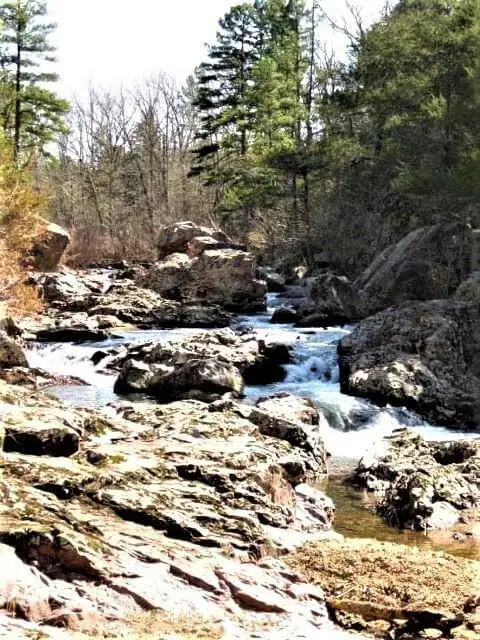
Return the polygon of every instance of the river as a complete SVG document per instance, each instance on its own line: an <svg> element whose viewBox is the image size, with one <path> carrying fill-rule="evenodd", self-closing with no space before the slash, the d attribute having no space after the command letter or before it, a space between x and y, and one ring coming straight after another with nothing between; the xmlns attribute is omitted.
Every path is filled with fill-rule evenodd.
<svg viewBox="0 0 480 640"><path fill-rule="evenodd" d="M253 316L244 316L236 318L236 328L250 328L263 340L293 345L293 363L286 365L287 376L284 382L265 386L252 386L246 388L246 402L253 402L260 397L282 392L311 397L327 419L320 432L330 455L331 476L320 485L334 501L337 507L335 529L347 537L367 537L444 550L467 557L477 557L480 542L469 539L459 542L448 536L395 531L374 514L372 496L345 486L344 479L362 455L375 443L398 427L409 426L428 440L451 440L474 435L429 424L405 409L388 407L380 408L365 400L340 394L336 349L337 343L352 328L297 329L289 325L273 325L269 322L273 309L278 303L276 295L269 295L269 312ZM125 343L173 339L199 330L179 329L169 330L125 332L104 342L77 345L61 344L33 345L29 352L29 364L52 373L77 377L89 384L83 386L67 385L49 389L63 400L77 406L103 408L120 399L113 391L115 373L105 373L105 359L96 368L90 359L95 352Z"/></svg>

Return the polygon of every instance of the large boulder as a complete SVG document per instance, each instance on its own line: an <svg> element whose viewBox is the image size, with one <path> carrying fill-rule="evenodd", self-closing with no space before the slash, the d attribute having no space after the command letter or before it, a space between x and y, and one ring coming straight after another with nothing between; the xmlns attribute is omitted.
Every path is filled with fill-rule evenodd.
<svg viewBox="0 0 480 640"><path fill-rule="evenodd" d="M10 337L2 330L0 330L0 368L8 368L17 366L24 367L28 366L28 362L25 354L21 346Z"/></svg>
<svg viewBox="0 0 480 640"><path fill-rule="evenodd" d="M32 251L35 270L44 272L53 271L57 269L61 259L70 241L70 236L68 232L60 226L53 223L46 223L43 228L39 238L35 242Z"/></svg>
<svg viewBox="0 0 480 640"><path fill-rule="evenodd" d="M218 242L223 243L229 243L230 241L227 235L221 230L205 227L189 221L184 221L162 227L159 232L159 237L157 246L158 252L158 259L161 261L172 253L189 253L189 247L194 239L201 238L205 241L207 239L207 245L213 245ZM193 253L198 255L198 242L194 242Z"/></svg>
<svg viewBox="0 0 480 640"><path fill-rule="evenodd" d="M331 273L325 273L309 279L308 288L308 300L306 305L298 311L303 317L298 321L298 326L325 326L343 325L356 320L362 316L362 306L360 298L352 284L347 277Z"/></svg>
<svg viewBox="0 0 480 640"><path fill-rule="evenodd" d="M198 300L221 305L230 310L237 311L261 311L265 309L266 284L255 279L256 265L254 254L235 249L207 250L198 258L192 262L189 271L191 278L187 284L186 291L187 297Z"/></svg>
<svg viewBox="0 0 480 640"><path fill-rule="evenodd" d="M286 373L279 361L278 346L274 348L258 343L253 335L238 337L229 329L205 333L191 334L169 342L158 342L132 346L110 365L121 370L114 387L118 393L148 393L164 403L177 399L194 397L211 400L226 393L241 395L245 383L250 384L267 384L285 379Z"/></svg>
<svg viewBox="0 0 480 640"><path fill-rule="evenodd" d="M137 283L142 287L149 288L165 298L172 299L186 303L194 303L218 305L230 311L260 311L265 309L266 284L255 279L255 257L250 253L235 248L205 249L199 256L191 259L185 254L179 253L171 254L162 262L157 262L141 276Z"/></svg>
<svg viewBox="0 0 480 640"><path fill-rule="evenodd" d="M459 222L448 223L415 229L399 242L386 248L354 283L354 288L362 296L365 307L365 316L393 305L399 305L408 300L429 300L445 298L450 296L470 271L472 250L472 231L469 226Z"/></svg>
<svg viewBox="0 0 480 640"><path fill-rule="evenodd" d="M401 309L388 309L362 321L351 334L341 340L338 346L341 392L369 398L381 405L388 404L407 407L414 410L432 422L445 425L478 428L480 421L480 306L451 300L406 303Z"/></svg>
<svg viewBox="0 0 480 640"><path fill-rule="evenodd" d="M407 429L399 429L360 460L359 464L349 479L350 483L376 493L380 498L376 509L392 526L423 531L430 529L450 529L468 514L468 518L475 518L475 511L480 515L480 442L476 440L461 440L449 442L427 442L419 434Z"/></svg>

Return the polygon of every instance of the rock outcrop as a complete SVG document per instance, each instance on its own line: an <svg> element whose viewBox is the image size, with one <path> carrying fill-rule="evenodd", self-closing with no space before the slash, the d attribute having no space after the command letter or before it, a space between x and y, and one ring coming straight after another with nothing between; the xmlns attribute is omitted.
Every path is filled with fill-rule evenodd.
<svg viewBox="0 0 480 640"><path fill-rule="evenodd" d="M423 531L438 529L451 529L460 521L480 521L480 442L474 439L448 442L427 442L419 435L407 429L397 431L361 460L350 478L351 483L376 493L379 497L377 510L392 526Z"/></svg>
<svg viewBox="0 0 480 640"><path fill-rule="evenodd" d="M33 245L32 253L35 270L43 272L54 271L57 269L61 259L70 241L70 236L68 232L57 224L51 223L45 223L40 236Z"/></svg>
<svg viewBox="0 0 480 640"><path fill-rule="evenodd" d="M230 311L260 311L265 309L266 284L256 279L256 263L254 255L247 252L243 246L233 243L223 232L199 226L189 222L182 222L160 229L159 252L159 261L138 275L137 282L141 287L149 288L164 297L184 302L218 305Z"/></svg>
<svg viewBox="0 0 480 640"><path fill-rule="evenodd" d="M122 369L115 384L115 390L119 393L146 393L163 402L192 397L205 400L214 400L229 392L237 397L241 395L245 384L267 384L283 380L287 375L282 366L284 353L279 354L279 349L259 344L253 335L239 336L229 329L188 335L173 341L150 343L131 347L111 364Z"/></svg>
<svg viewBox="0 0 480 640"><path fill-rule="evenodd" d="M219 306L202 304L186 304L165 298L151 290L139 287L132 280L125 278L119 279L121 272L115 271L92 271L85 272L44 274L34 280L42 287L44 299L50 306L42 316L32 321L24 321L20 324L28 333L36 335L43 340L58 340L105 339L105 330L123 325L133 325L143 329L157 329L178 327L199 328L213 328L229 326L232 317Z"/></svg>
<svg viewBox="0 0 480 640"><path fill-rule="evenodd" d="M334 508L327 496L303 483L324 473L320 441L315 451L284 437L285 431L267 436L247 415L252 408L229 401L208 405L193 400L165 405L123 404L106 414L92 410L73 409L50 397L0 383L0 430L11 428L10 416L16 415L17 434L50 414L52 422L68 424L82 442L79 450L58 455L56 433L46 434L43 455L33 455L31 449L4 449L0 482L0 556L3 568L0 578L0 634L5 627L18 638L27 637L39 623L47 634L51 625L80 630L89 624L120 625L120 631L143 612L158 612L157 633L173 630L159 615L221 620L222 631L241 637L251 628L269 628L267 637L288 640L330 630L322 591L310 586L275 557L307 541L329 535ZM291 424L297 431L313 427L297 421ZM17 617L7 618L7 611L14 611Z"/></svg>
<svg viewBox="0 0 480 640"><path fill-rule="evenodd" d="M354 283L354 289L358 291L363 300L365 316L409 300L429 300L446 298L453 294L458 285L466 278L471 268L472 231L469 226L458 222L419 228L411 232L398 243L389 247L383 251Z"/></svg>
<svg viewBox="0 0 480 640"><path fill-rule="evenodd" d="M389 404L410 408L434 423L455 427L479 428L480 422L480 334L479 303L467 303L454 300L409 303L398 309L388 309L362 321L351 334L343 338L338 345L341 390L345 393L369 398L380 405Z"/></svg>

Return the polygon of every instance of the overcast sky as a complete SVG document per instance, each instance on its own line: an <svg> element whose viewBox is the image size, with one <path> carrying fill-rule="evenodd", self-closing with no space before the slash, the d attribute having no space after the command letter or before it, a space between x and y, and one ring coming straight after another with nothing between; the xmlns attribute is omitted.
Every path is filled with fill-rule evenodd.
<svg viewBox="0 0 480 640"><path fill-rule="evenodd" d="M50 18L59 25L51 41L58 47L57 56L59 60L56 68L62 79L57 89L67 98L74 93L83 93L90 82L107 87L128 86L161 70L182 81L205 57L205 44L214 40L219 18L232 6L239 3L231 0L48 0ZM385 0L358 0L353 3L362 8L367 21L378 12ZM322 6L333 16L337 17L343 13L343 0L324 0ZM326 31L325 38L332 38Z"/></svg>

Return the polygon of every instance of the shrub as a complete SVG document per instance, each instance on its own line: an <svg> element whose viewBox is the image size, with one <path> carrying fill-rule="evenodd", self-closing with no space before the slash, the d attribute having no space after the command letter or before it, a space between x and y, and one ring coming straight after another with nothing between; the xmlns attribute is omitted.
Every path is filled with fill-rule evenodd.
<svg viewBox="0 0 480 640"><path fill-rule="evenodd" d="M13 163L11 146L7 141L0 139L0 307L15 315L31 312L39 309L40 301L35 288L25 283L32 243L40 229L40 218L46 202L45 196L33 185L31 174L31 166L20 168Z"/></svg>

